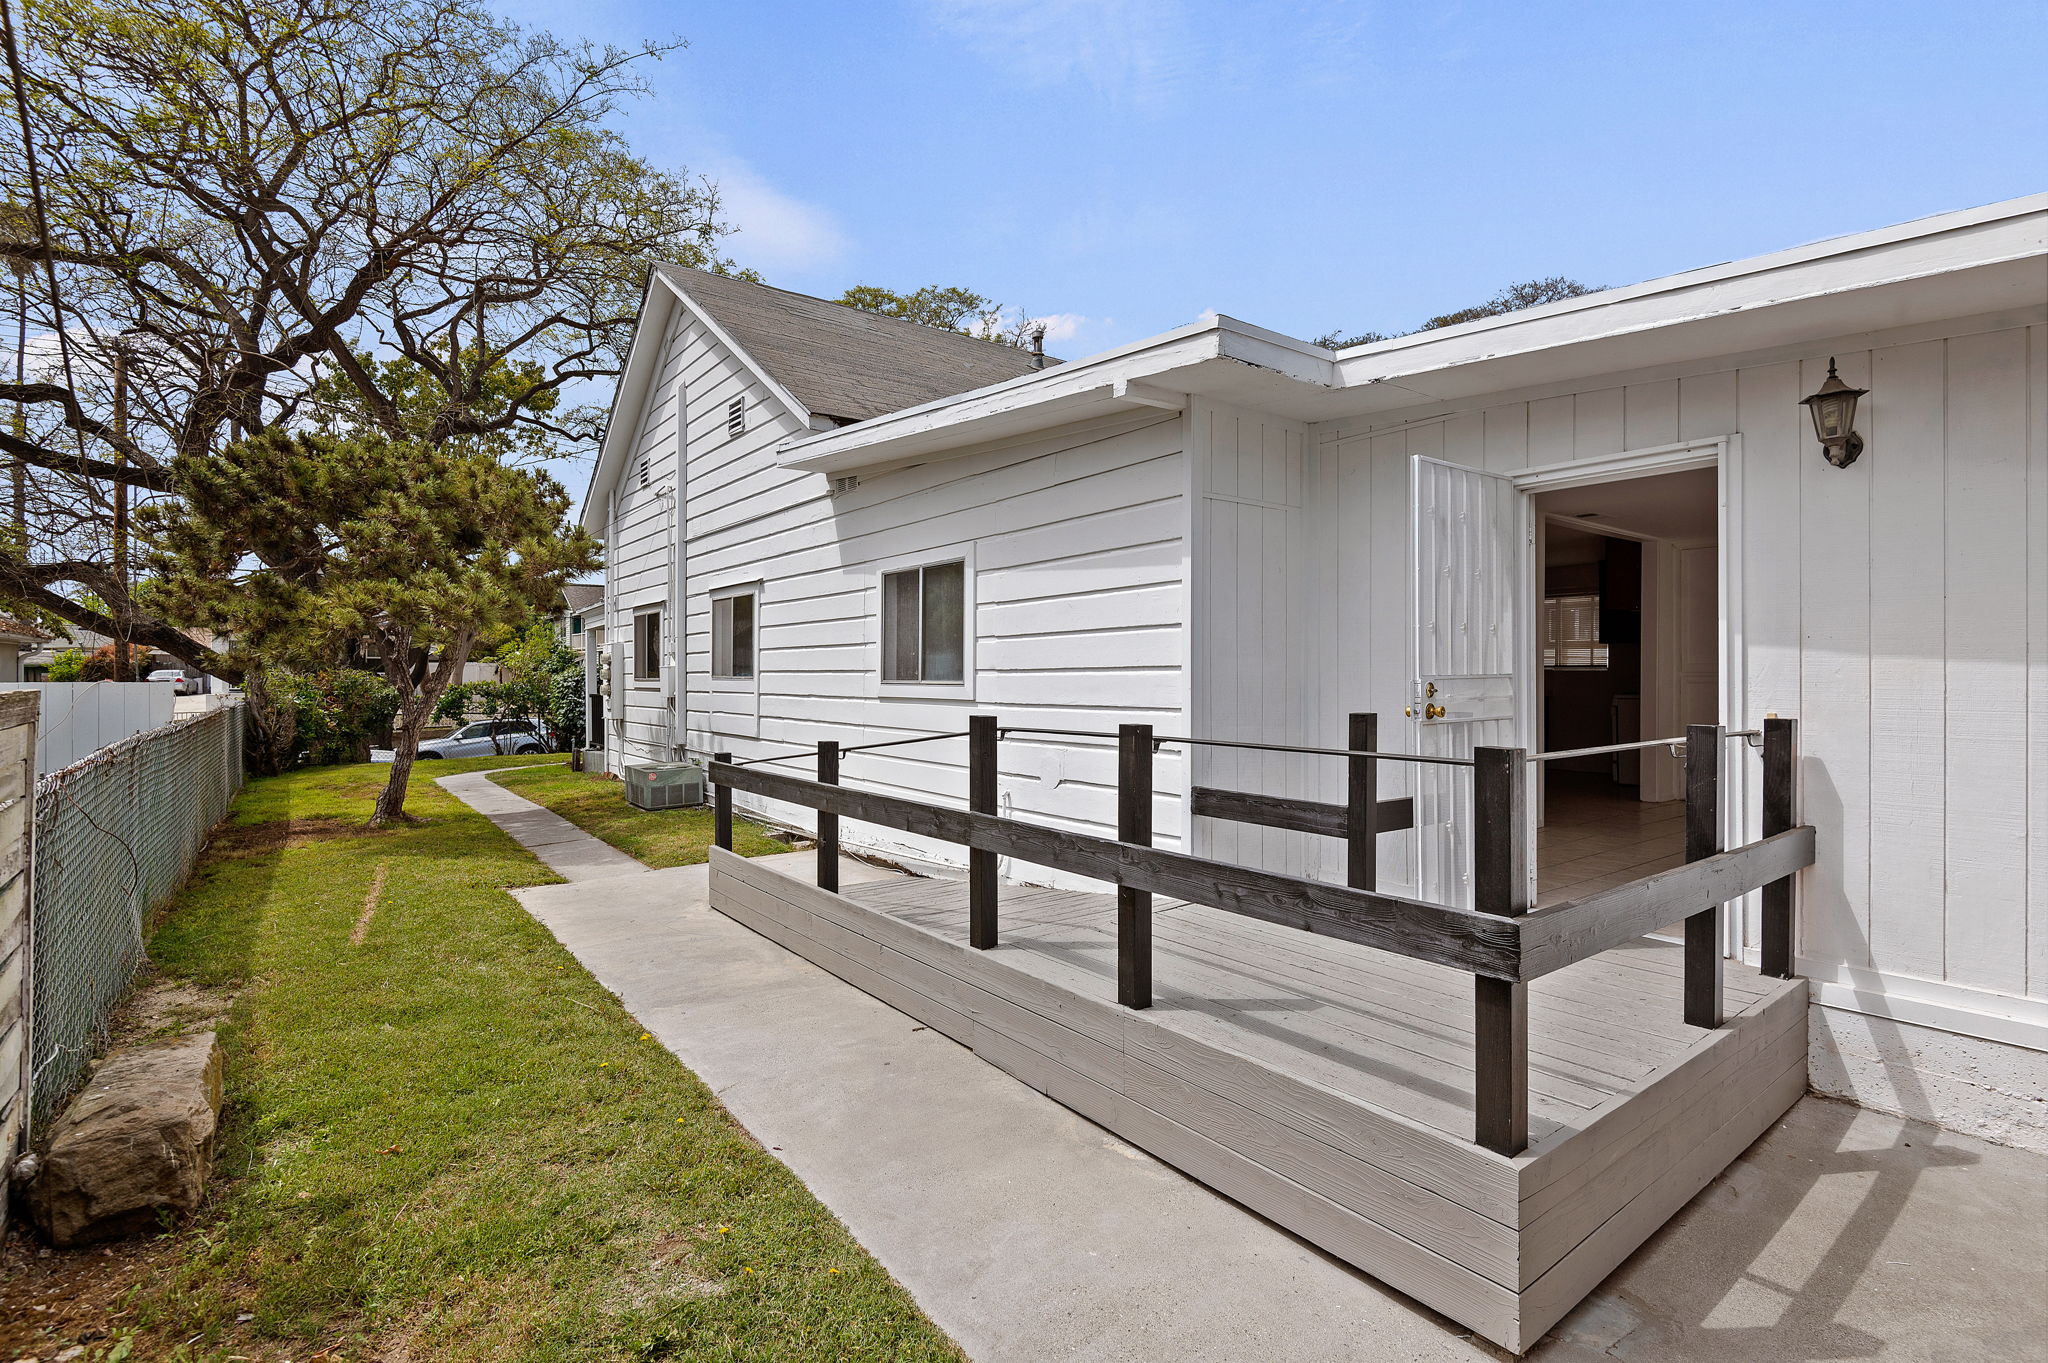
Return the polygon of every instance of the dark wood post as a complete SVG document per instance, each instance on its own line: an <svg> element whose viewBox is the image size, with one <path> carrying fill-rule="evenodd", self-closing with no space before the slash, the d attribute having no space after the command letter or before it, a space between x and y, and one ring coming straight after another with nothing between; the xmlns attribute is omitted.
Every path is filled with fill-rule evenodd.
<svg viewBox="0 0 2048 1363"><path fill-rule="evenodd" d="M1118 840L1148 847L1152 840L1153 769L1153 727L1146 724L1124 724L1119 728L1118 807ZM1152 1005L1152 930L1150 893L1119 886L1117 892L1118 1003L1137 1010Z"/></svg>
<svg viewBox="0 0 2048 1363"><path fill-rule="evenodd" d="M1377 764L1375 759L1355 756L1347 759L1346 839L1347 843L1347 887L1372 892L1377 888L1377 838L1378 808ZM1378 751L1377 716L1371 713L1352 713L1348 719L1347 748L1353 752Z"/></svg>
<svg viewBox="0 0 2048 1363"><path fill-rule="evenodd" d="M989 714L969 715L968 752L968 806L971 811L993 815L998 813L999 736L996 716ZM993 852L974 848L969 853L969 942L973 948L987 950L998 945L998 856Z"/></svg>
<svg viewBox="0 0 2048 1363"><path fill-rule="evenodd" d="M1527 985L1485 976L1474 976L1475 1143L1509 1157L1523 1152L1528 1142ZM1517 917L1531 908L1526 828L1527 756L1523 749L1480 747L1474 751L1474 907L1480 912Z"/></svg>
<svg viewBox="0 0 2048 1363"><path fill-rule="evenodd" d="M728 851L732 850L733 838L733 811L731 790L724 782L718 782L715 787L714 805L715 809L714 838L716 846ZM713 754L713 763L730 763L733 758L731 752L718 752Z"/></svg>
<svg viewBox="0 0 2048 1363"><path fill-rule="evenodd" d="M1687 729L1686 765L1685 856L1688 862L1702 860L1722 850L1720 830L1720 774L1724 756L1725 730L1719 725L1691 725ZM1722 907L1718 905L1688 917L1684 923L1683 970L1683 1003L1685 1023L1704 1028L1718 1028L1723 1020L1722 979Z"/></svg>
<svg viewBox="0 0 2048 1363"><path fill-rule="evenodd" d="M1762 770L1762 834L1767 837L1796 827L1797 720L1767 717L1763 724ZM1779 978L1793 978L1797 875L1785 877L1762 887L1760 968L1763 975Z"/></svg>
<svg viewBox="0 0 2048 1363"><path fill-rule="evenodd" d="M817 859L816 882L819 888L834 892L839 890L839 816L821 811L817 814ZM817 778L820 783L836 785L839 781L840 746L836 740L821 740L818 745L817 762Z"/></svg>

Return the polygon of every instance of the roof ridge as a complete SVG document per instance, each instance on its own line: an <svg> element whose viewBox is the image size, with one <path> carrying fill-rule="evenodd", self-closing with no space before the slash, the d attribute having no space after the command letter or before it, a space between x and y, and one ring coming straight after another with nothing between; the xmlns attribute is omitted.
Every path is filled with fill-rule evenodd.
<svg viewBox="0 0 2048 1363"><path fill-rule="evenodd" d="M658 261L657 265L665 269L714 278L733 283L750 285L811 303L840 308L886 323L900 325L938 334L977 342L1003 350L1030 354L1024 348L954 328L940 326L865 308L836 299L828 299L756 280L721 273L669 261Z"/></svg>

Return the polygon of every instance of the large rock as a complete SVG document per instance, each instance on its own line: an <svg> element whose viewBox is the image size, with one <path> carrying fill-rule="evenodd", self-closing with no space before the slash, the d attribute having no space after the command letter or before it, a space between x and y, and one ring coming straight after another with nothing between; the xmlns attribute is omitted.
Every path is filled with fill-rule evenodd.
<svg viewBox="0 0 2048 1363"><path fill-rule="evenodd" d="M29 1194L29 1214L55 1245L65 1246L113 1239L154 1229L165 1214L186 1215L198 1208L209 1169L223 1095L221 1054L214 1033L208 1033L116 1054L99 1067L88 1086L59 1118Z"/></svg>

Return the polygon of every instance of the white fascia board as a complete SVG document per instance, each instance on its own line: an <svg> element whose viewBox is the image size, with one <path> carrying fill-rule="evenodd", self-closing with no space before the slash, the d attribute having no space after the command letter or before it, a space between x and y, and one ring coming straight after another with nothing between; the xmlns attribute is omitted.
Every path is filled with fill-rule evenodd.
<svg viewBox="0 0 2048 1363"><path fill-rule="evenodd" d="M686 289L662 275L662 281L686 309L780 402L806 427L811 423L812 416L807 407L779 382L702 307L690 298Z"/></svg>
<svg viewBox="0 0 2048 1363"><path fill-rule="evenodd" d="M843 472L940 454L991 439L1068 424L1119 410L1177 407L1176 395L1203 391L1218 360L1254 372L1281 391L1328 392L1336 378L1332 355L1320 347L1219 314L1146 340L856 424L786 442L778 450L778 461L786 467L822 472Z"/></svg>
<svg viewBox="0 0 2048 1363"><path fill-rule="evenodd" d="M615 389L600 449L585 490L579 520L584 529L601 538L607 532L609 500L627 451L637 442L647 391L658 368L669 319L675 300L674 290L655 288L658 271L650 270L625 364ZM631 418L621 422L622 412Z"/></svg>
<svg viewBox="0 0 2048 1363"><path fill-rule="evenodd" d="M636 445L649 391L659 372L674 308L682 306L803 424L810 424L811 414L704 310L658 268L651 272L625 367L616 388L605 437L585 495L580 521L586 529L601 536L605 527L604 510L631 448ZM631 415L623 427L618 419L621 411Z"/></svg>
<svg viewBox="0 0 2048 1363"><path fill-rule="evenodd" d="M1514 313L1345 350L1336 359L1344 387L1399 382L1405 378L1696 322L2041 256L2048 251L2048 194L2041 194L1657 279ZM1716 337L1708 348L1726 344Z"/></svg>

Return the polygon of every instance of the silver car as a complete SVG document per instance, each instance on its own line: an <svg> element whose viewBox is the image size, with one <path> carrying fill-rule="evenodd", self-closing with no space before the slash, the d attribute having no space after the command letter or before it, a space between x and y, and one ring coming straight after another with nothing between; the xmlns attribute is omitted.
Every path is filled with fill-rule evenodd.
<svg viewBox="0 0 2048 1363"><path fill-rule="evenodd" d="M476 721L464 725L446 737L423 741L418 746L417 757L422 760L513 754L537 754L545 751L541 738L532 723L525 721ZM372 762L391 762L395 755L388 749L375 749L371 754Z"/></svg>

